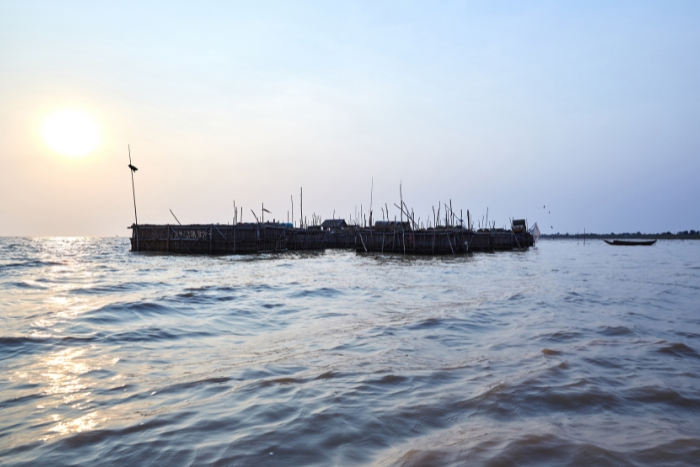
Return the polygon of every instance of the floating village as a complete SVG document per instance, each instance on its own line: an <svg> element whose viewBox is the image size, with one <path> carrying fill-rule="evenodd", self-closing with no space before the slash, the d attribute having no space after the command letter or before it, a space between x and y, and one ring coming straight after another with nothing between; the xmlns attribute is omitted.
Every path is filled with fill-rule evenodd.
<svg viewBox="0 0 700 467"><path fill-rule="evenodd" d="M361 253L368 252L394 253L417 255L460 255L477 251L524 250L534 245L535 237L527 230L525 220L513 220L511 230L500 228L484 228L476 230L464 225L452 225L448 223L428 228L418 228L410 221L377 221L370 226L348 224L344 219L328 219L317 225L294 227L291 223L265 222L225 224L162 225L146 224L132 224L131 251L197 254L249 254L294 251L317 251L329 248L354 250Z"/></svg>
<svg viewBox="0 0 700 467"><path fill-rule="evenodd" d="M231 224L198 224L182 225L172 211L177 224L132 224L131 251L195 254L250 254L292 251L321 251L328 248L354 250L360 253L375 252L414 255L461 255L476 251L488 252L492 251L525 250L534 245L539 235L537 223L529 230L525 219L513 219L510 228L496 228L495 223L488 225L488 219L484 218L482 227L475 230L468 210L466 220L451 210L451 202L433 211L433 217L426 227L401 200L399 219L388 220L389 209L382 207L383 220L373 221L373 212L370 208L369 219L361 213L360 220L350 221L335 218L322 221L319 216L313 215L311 224L301 215L298 225L294 222L264 221L264 215L267 210L262 205L260 217L251 209L255 222L239 222L243 213L234 205L235 214Z"/></svg>
<svg viewBox="0 0 700 467"><path fill-rule="evenodd" d="M483 252L525 250L534 245L540 235L536 222L529 230L525 219L512 219L510 229L496 227L495 222L489 222L488 209L484 218L478 221L479 228L475 230L469 210L465 220L461 209L457 214L452 208L452 203L438 203L437 211L433 206L432 218L426 221L416 220L414 212L403 200L403 186L399 185L400 205L394 204L400 214L391 221L388 205L380 207L383 220L373 220L374 213L372 209L373 185L370 194L369 219L362 211L349 222L334 218L321 221L322 217L312 214L311 224L303 213L303 189L300 190L299 206L301 211L299 221L286 222L265 222L265 213L271 213L261 204L260 217L251 209L255 222L242 222L243 210L233 202L234 214L231 224L198 224L182 225L171 209L170 212L178 224L138 224L134 178L134 174L138 169L132 164L129 146L129 167L131 174L135 222L131 227L131 250L137 252L153 252L222 255L272 253L290 251L322 251L328 248L354 250L359 253L373 252L418 255L460 255L479 251ZM292 218L294 220L294 200L291 196Z"/></svg>

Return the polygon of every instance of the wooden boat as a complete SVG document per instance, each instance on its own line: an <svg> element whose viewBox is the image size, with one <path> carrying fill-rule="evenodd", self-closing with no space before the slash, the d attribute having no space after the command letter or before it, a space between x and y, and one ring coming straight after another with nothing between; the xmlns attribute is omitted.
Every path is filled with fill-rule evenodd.
<svg viewBox="0 0 700 467"><path fill-rule="evenodd" d="M649 246L655 244L656 239L652 240L609 240L605 239L604 241L609 245L620 246Z"/></svg>

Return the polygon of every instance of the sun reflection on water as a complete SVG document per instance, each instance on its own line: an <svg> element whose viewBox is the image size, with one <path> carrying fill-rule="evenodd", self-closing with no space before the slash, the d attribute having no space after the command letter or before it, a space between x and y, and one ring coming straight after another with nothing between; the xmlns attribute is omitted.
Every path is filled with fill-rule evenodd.
<svg viewBox="0 0 700 467"><path fill-rule="evenodd" d="M26 354L29 359L14 368L8 368L7 378L16 388L17 399L25 397L39 398L27 420L33 420L40 429L32 434L30 438L47 440L54 437L96 429L107 420L97 409L93 387L99 386L101 378L109 374L101 371L115 366L120 358L113 354L100 354L97 347L88 343L97 332L78 320L84 313L99 309L110 303L110 298L92 290L105 280L106 268L94 268L96 244L92 238L78 237L26 239L26 247L32 251L33 259L17 269L14 281L23 285L9 290L4 297L5 305L9 304L8 314L17 313L32 317L15 333L31 339L27 345L41 346L48 351L41 354ZM116 380L121 375L112 375Z"/></svg>
<svg viewBox="0 0 700 467"><path fill-rule="evenodd" d="M72 433L78 433L91 430L96 428L99 421L97 412L91 412L81 417L71 420L61 421L59 415L54 415L51 420L56 423L51 429L50 431L62 435L66 435ZM44 437L47 439L50 437Z"/></svg>
<svg viewBox="0 0 700 467"><path fill-rule="evenodd" d="M85 349L66 349L55 354L46 361L48 371L42 375L46 377L49 386L46 391L47 394L63 394L63 403L71 403L84 395L90 394L80 393L88 387L80 381L80 375L84 374L90 371L91 367L83 361L76 360L85 353Z"/></svg>
<svg viewBox="0 0 700 467"><path fill-rule="evenodd" d="M93 430L106 420L94 407L90 381L86 374L104 367L115 365L120 359L111 354L99 357L90 357L88 353L95 349L91 347L86 349L69 348L60 350L49 355L29 367L15 373L13 379L20 379L30 384L40 386L44 401L35 407L41 414L47 409L50 413L42 416L47 417L50 425L40 439L46 441L56 436Z"/></svg>

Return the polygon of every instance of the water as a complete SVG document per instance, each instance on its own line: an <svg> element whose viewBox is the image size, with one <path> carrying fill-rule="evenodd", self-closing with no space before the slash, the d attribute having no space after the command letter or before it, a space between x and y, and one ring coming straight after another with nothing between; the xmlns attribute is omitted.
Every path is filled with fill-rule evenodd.
<svg viewBox="0 0 700 467"><path fill-rule="evenodd" d="M292 254L239 257L169 256L130 253L125 239L56 238L0 239L0 465L376 465L380 466L541 465L697 465L700 461L700 242L661 241L652 247L612 247L599 242L542 241L536 250L452 258L410 258L331 251L321 254Z"/></svg>

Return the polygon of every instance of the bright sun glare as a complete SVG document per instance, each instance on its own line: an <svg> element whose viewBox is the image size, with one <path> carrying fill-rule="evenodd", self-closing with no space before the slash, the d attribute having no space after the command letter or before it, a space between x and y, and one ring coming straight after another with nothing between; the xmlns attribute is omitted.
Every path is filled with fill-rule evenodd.
<svg viewBox="0 0 700 467"><path fill-rule="evenodd" d="M82 156L92 151L97 147L99 140L99 130L97 125L93 119L88 115L82 112L73 110L63 110L50 116L45 120L43 128L43 135L46 142L52 149L61 154L72 156Z"/></svg>

